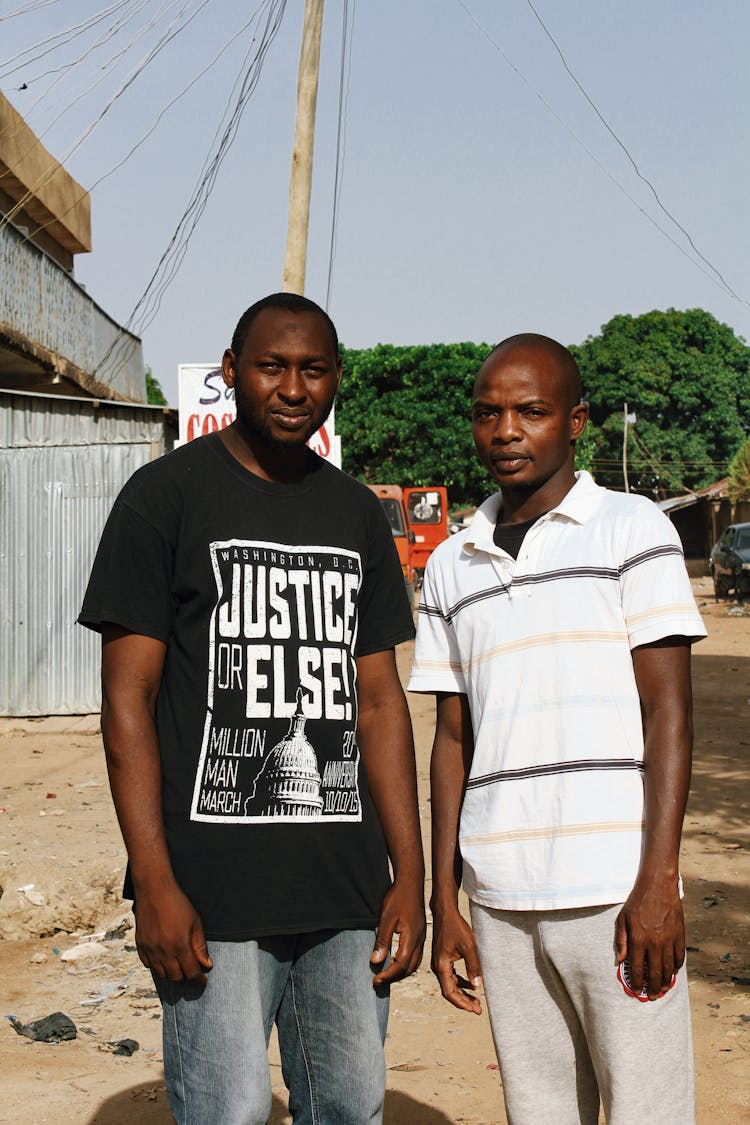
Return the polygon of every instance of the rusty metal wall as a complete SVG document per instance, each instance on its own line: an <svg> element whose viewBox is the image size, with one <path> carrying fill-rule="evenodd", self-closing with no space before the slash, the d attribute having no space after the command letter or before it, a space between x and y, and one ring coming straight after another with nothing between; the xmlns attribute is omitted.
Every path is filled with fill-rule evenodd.
<svg viewBox="0 0 750 1125"><path fill-rule="evenodd" d="M20 716L93 713L100 707L99 637L75 623L102 528L119 489L137 468L164 452L169 438L165 416L159 408L113 404L95 410L89 401L0 391L0 715Z"/></svg>
<svg viewBox="0 0 750 1125"><path fill-rule="evenodd" d="M111 387L127 399L145 402L145 385L141 341L111 319L70 275L42 251L29 242L11 225L0 226L0 320L31 341L68 360L83 371Z"/></svg>

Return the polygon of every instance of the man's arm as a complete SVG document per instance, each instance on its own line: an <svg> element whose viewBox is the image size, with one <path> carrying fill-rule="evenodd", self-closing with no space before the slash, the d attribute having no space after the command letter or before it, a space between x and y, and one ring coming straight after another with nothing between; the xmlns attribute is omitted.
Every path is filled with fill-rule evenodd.
<svg viewBox="0 0 750 1125"><path fill-rule="evenodd" d="M480 1000L466 992L477 988L481 983L479 959L472 930L459 911L458 900L462 866L458 841L459 819L474 749L472 724L466 695L438 693L436 697L437 721L431 762L432 824L432 874L433 888L431 902L433 921L432 969L438 979L443 996L456 1007L479 1014L481 1010ZM466 978L457 975L453 966L460 960L464 962Z"/></svg>
<svg viewBox="0 0 750 1125"><path fill-rule="evenodd" d="M372 960L374 964L382 964L390 951L394 934L399 933L399 944L389 966L374 977L373 984L391 983L414 972L420 964L425 937L424 882L424 864L419 822L415 761L411 721L396 667L394 650L390 649L357 659L359 706L357 738L374 803L381 822L394 875L394 883L383 900Z"/></svg>
<svg viewBox="0 0 750 1125"><path fill-rule="evenodd" d="M641 704L644 732L644 845L636 882L616 922L616 954L618 964L628 957L633 988L637 993L645 983L651 1000L656 998L685 960L684 916L678 890L678 872L680 837L689 790L692 752L692 709L689 641L682 637L671 637L633 649L633 664ZM644 958L648 960L647 975L644 971Z"/></svg>
<svg viewBox="0 0 750 1125"><path fill-rule="evenodd" d="M166 842L161 802L161 765L155 721L155 708L164 665L165 644L106 622L102 627L102 730L112 795L128 855L135 893L136 942L141 962L160 977L206 983L205 973L212 965L199 916L175 880Z"/></svg>

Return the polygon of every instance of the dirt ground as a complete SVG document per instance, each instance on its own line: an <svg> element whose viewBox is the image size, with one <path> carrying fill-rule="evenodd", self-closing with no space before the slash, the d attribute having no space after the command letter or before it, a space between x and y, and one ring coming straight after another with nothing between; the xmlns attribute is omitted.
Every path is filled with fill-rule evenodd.
<svg viewBox="0 0 750 1125"><path fill-rule="evenodd" d="M125 858L109 797L97 720L0 721L0 1016L1 1121L63 1125L165 1125L172 1120L165 1093L160 1048L160 1012L151 981L134 951L132 917L119 897ZM696 743L693 788L685 826L682 867L686 891L690 978L696 1052L698 1123L726 1125L750 1120L750 843L748 769L750 750L750 618L725 603L714 604L708 579L693 584L710 633L694 652ZM428 967L429 950L417 975L393 989L387 1053L389 1072L385 1120L390 1125L501 1125L505 1122L500 1081L486 1018L459 1013L442 1001ZM433 719L431 699L410 697L417 744L425 842L429 848L428 761ZM61 1010L77 1025L77 1039L50 1046L17 1035L7 1017L14 1016L26 1023ZM276 1046L271 1047L274 1096L273 1125L289 1123ZM132 1057L116 1056L112 1045L124 1039L136 1040L140 1047ZM412 649L404 645L398 659L405 677Z"/></svg>

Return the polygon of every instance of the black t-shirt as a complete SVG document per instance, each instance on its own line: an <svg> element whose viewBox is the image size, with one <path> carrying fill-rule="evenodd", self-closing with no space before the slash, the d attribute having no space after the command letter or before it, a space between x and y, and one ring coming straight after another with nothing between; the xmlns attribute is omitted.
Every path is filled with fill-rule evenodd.
<svg viewBox="0 0 750 1125"><path fill-rule="evenodd" d="M163 777L163 815L175 877L200 914L208 937L230 940L331 928L368 928L376 924L389 879L386 848L356 742L357 703L355 658L383 651L414 635L394 542L379 502L370 490L311 454L309 474L300 482L287 485L267 482L243 469L216 434L196 440L137 471L119 495L103 533L79 621L96 630L106 621L163 641L168 646L156 713ZM383 717L383 744L387 753L387 716Z"/></svg>
<svg viewBox="0 0 750 1125"><path fill-rule="evenodd" d="M499 522L495 525L493 536L494 544L504 550L516 560L524 539L528 531L541 517L543 513L527 521L516 524L503 524Z"/></svg>

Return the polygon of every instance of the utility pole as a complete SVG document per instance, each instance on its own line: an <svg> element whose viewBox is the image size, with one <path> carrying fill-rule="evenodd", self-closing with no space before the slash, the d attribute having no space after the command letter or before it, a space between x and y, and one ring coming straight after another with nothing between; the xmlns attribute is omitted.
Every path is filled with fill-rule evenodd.
<svg viewBox="0 0 750 1125"><path fill-rule="evenodd" d="M288 228L285 261L281 288L286 292L304 293L313 156L313 149L323 8L323 0L306 0L298 77L296 126L290 178Z"/></svg>
<svg viewBox="0 0 750 1125"><path fill-rule="evenodd" d="M625 492L629 494L629 487L627 471L627 447L628 425L628 406L626 401L623 407L623 436L622 459L622 464Z"/></svg>

